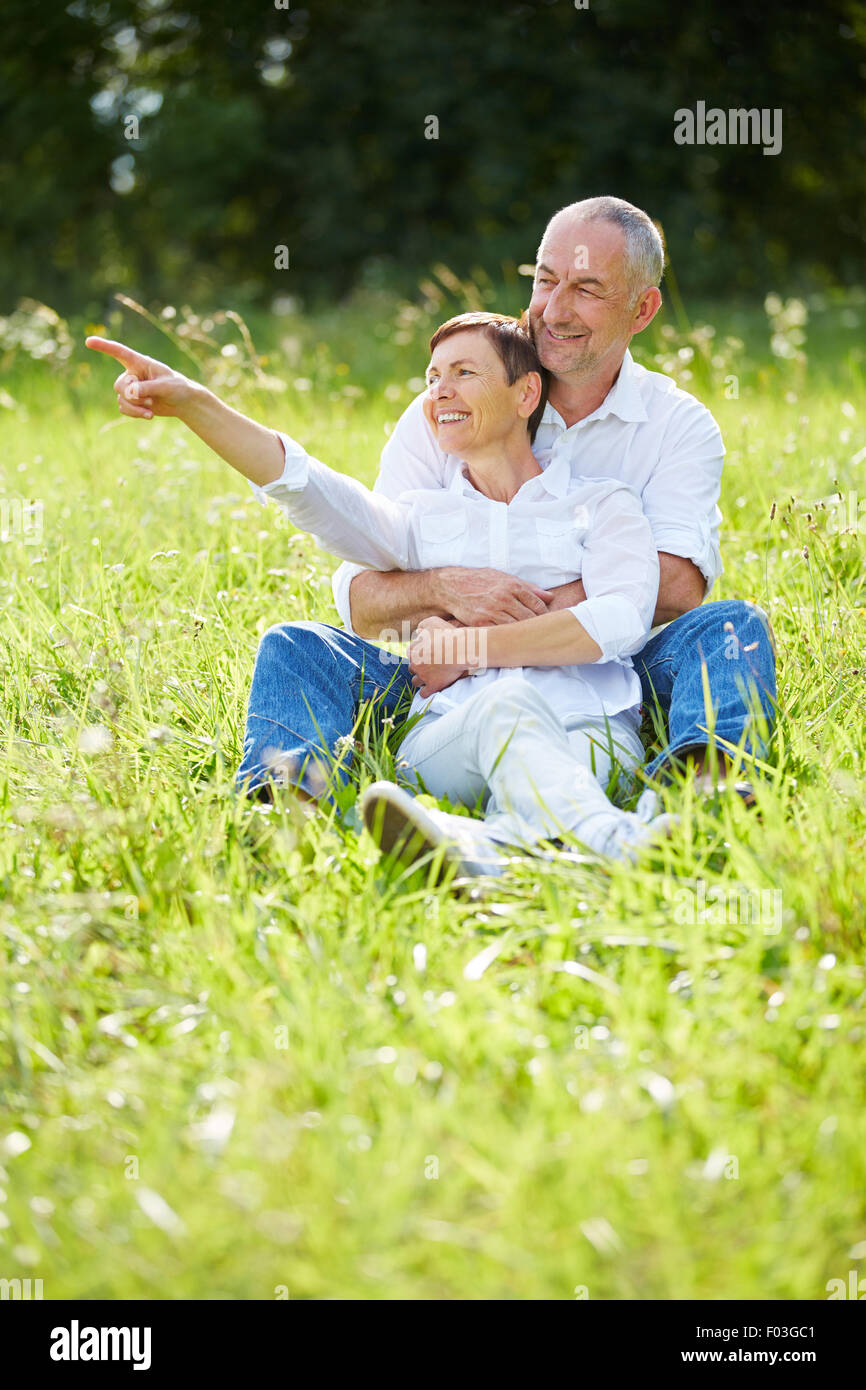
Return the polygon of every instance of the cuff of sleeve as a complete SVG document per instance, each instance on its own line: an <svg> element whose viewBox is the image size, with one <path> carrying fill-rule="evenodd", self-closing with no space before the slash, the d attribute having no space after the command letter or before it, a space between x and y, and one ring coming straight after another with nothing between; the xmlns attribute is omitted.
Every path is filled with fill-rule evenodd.
<svg viewBox="0 0 866 1390"><path fill-rule="evenodd" d="M647 639L649 627L644 624L636 607L626 598L620 595L603 595L587 599L569 609L601 649L602 654L597 660L596 664L627 656L641 649Z"/></svg>
<svg viewBox="0 0 866 1390"><path fill-rule="evenodd" d="M661 551L688 559L699 569L705 580L705 597L724 570L718 545L710 536L708 528L697 530L683 526L653 527L653 538L657 551Z"/></svg>
<svg viewBox="0 0 866 1390"><path fill-rule="evenodd" d="M335 605L346 630L354 634L351 619L350 586L353 579L356 575L363 572L364 567L344 561L332 575L332 592Z"/></svg>
<svg viewBox="0 0 866 1390"><path fill-rule="evenodd" d="M253 493L262 506L266 505L269 495L278 488L294 491L302 489L306 484L308 477L308 456L306 450L289 436L276 432L284 448L285 462L283 473L277 478L264 485L260 485L248 480Z"/></svg>

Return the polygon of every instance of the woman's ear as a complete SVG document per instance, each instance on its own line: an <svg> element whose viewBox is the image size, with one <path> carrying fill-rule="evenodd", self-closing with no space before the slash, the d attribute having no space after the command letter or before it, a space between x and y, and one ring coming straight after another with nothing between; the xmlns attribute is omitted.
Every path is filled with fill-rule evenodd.
<svg viewBox="0 0 866 1390"><path fill-rule="evenodd" d="M529 419L539 404L542 394L542 383L540 373L531 370L521 380L521 389L518 401L518 412L521 418Z"/></svg>

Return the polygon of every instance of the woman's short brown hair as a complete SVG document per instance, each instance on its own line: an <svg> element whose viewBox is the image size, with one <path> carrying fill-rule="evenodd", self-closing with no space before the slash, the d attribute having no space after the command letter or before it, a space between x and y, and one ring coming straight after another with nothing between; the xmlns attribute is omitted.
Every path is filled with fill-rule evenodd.
<svg viewBox="0 0 866 1390"><path fill-rule="evenodd" d="M430 340L429 347L431 354L439 343L459 332L474 329L481 331L495 349L505 369L506 379L510 385L529 372L537 372L541 379L541 396L538 404L527 422L530 440L533 441L547 401L548 391L548 375L541 363L528 332L519 319L506 315L483 311L472 311L453 317L438 327Z"/></svg>

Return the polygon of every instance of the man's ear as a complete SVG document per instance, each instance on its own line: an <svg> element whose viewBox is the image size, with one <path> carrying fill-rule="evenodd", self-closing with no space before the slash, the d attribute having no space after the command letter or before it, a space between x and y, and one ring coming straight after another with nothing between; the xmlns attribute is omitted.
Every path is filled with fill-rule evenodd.
<svg viewBox="0 0 866 1390"><path fill-rule="evenodd" d="M654 287L644 291L636 304L631 329L632 336L648 326L656 315L662 303L662 297L660 291Z"/></svg>
<svg viewBox="0 0 866 1390"><path fill-rule="evenodd" d="M542 383L540 373L530 370L522 379L522 387L519 399L518 412L521 418L529 419L538 405L542 395Z"/></svg>

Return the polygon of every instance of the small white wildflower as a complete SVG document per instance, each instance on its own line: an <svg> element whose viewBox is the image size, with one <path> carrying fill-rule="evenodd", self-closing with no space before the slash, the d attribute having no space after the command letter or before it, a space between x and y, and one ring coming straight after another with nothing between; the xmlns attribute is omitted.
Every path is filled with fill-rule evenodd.
<svg viewBox="0 0 866 1390"><path fill-rule="evenodd" d="M19 1131L12 1131L6 1137L2 1145L3 1152L9 1157L15 1157L19 1156L31 1148L31 1141L27 1135Z"/></svg>
<svg viewBox="0 0 866 1390"><path fill-rule="evenodd" d="M104 725L92 725L82 729L78 738L78 750L84 753L95 754L107 751L113 746L113 736L110 730Z"/></svg>

